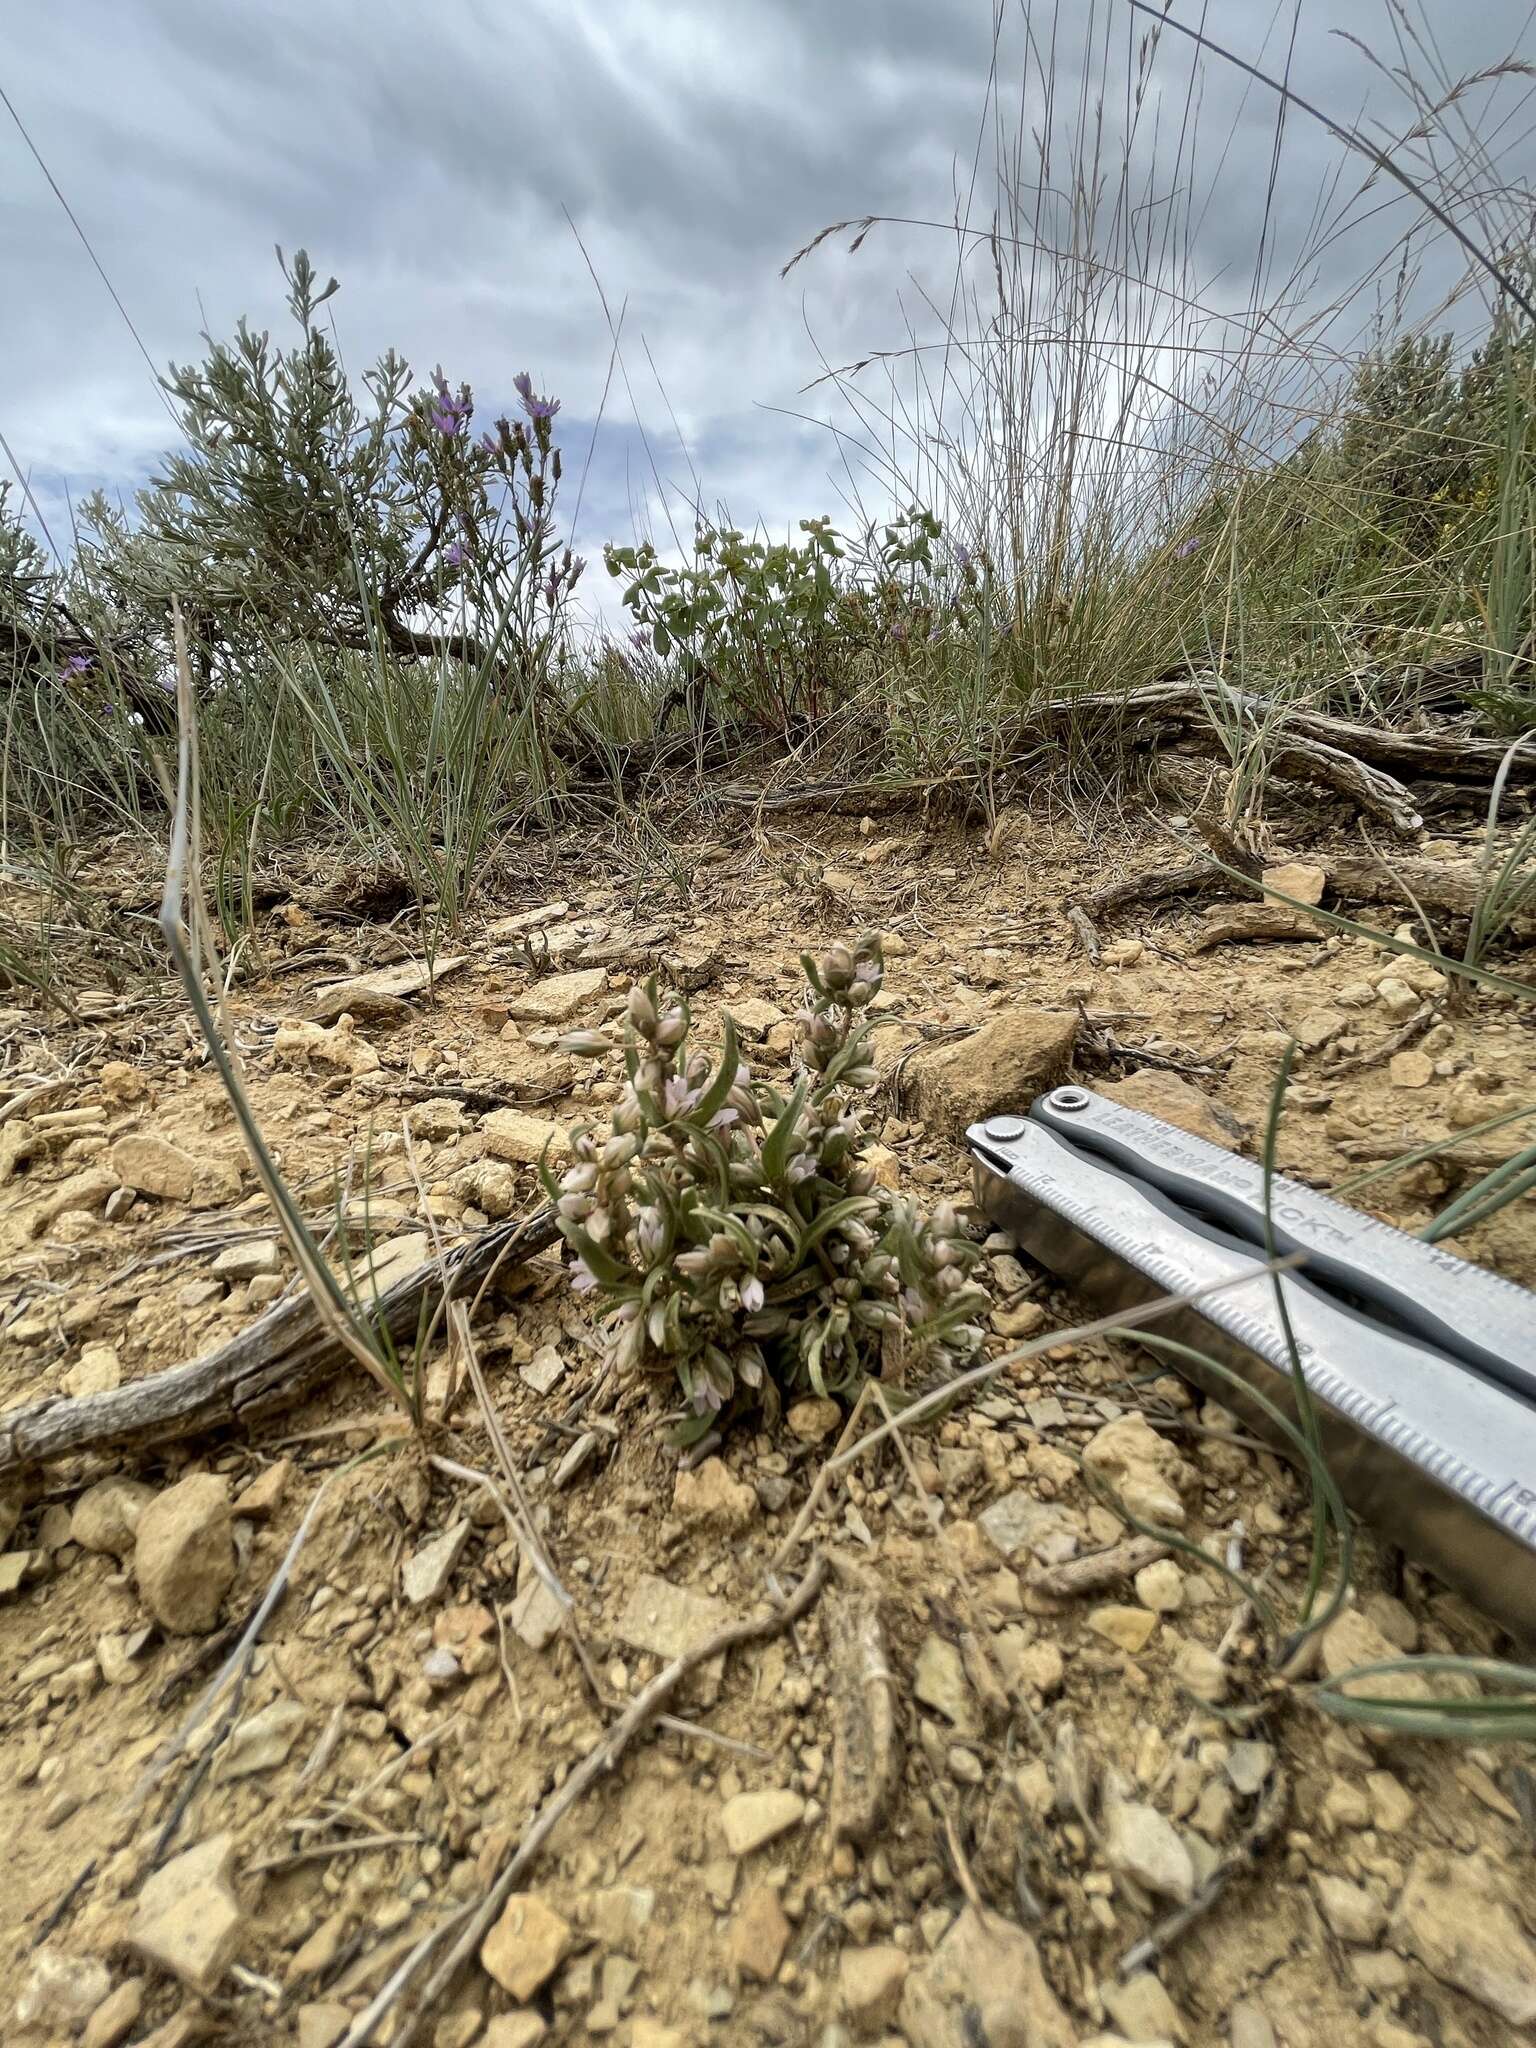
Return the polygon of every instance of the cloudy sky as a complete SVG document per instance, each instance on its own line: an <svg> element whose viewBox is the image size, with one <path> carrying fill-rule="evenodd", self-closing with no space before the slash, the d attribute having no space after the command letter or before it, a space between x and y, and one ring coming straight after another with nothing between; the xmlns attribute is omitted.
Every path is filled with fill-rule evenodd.
<svg viewBox="0 0 1536 2048"><path fill-rule="evenodd" d="M1059 9L1004 0L996 41L991 0L434 0L61 0L27 10L0 54L0 83L157 364L198 354L200 329L227 334L240 314L278 328L283 314L273 246L303 247L343 285L332 310L354 371L388 345L471 383L486 418L509 405L515 371L560 395L570 474L592 453L578 539L589 551L658 517L656 481L774 530L839 504L847 445L813 419L853 426L833 389L806 390L821 366L931 335L956 283L953 239L927 228L879 228L856 256L831 246L781 280L783 262L829 221L868 213L985 222L994 207L997 134L1044 124L1046 74L1059 90L1051 181L1061 181L1082 78L1108 77L1108 132L1124 122L1123 81L1147 22L1121 0L1073 0ZM0 107L0 429L63 532L71 494L132 491L174 431L144 360L22 134ZM1275 139L1275 100L1213 60L1204 60L1190 264L1209 294L1237 307L1247 301ZM1208 25L1248 58L1268 64L1342 119L1402 127L1406 104L1377 66L1401 61L1379 0L1318 0L1293 21L1264 0L1225 0ZM1427 0L1427 24L1443 41L1415 64L1448 80L1522 47L1536 57L1526 0ZM1339 152L1323 133L1292 117L1269 228L1273 263L1290 261ZM1356 227L1326 247L1313 291L1323 300L1387 249L1408 218L1384 190L1355 204ZM1156 58L1141 132L1167 154L1181 122L1192 52L1171 34ZM1498 150L1530 169L1524 104L1493 88L1464 103ZM611 338L587 258L623 328L623 355L594 444ZM1196 0L1173 0L1174 18L1200 22ZM1354 165L1332 205L1361 183Z"/></svg>

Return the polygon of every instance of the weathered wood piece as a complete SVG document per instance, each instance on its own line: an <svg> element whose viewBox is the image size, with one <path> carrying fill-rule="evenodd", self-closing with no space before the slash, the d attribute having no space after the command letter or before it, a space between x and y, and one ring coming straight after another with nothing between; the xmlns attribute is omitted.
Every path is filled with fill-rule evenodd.
<svg viewBox="0 0 1536 2048"><path fill-rule="evenodd" d="M318 1317L307 1294L277 1306L223 1346L197 1359L109 1392L74 1398L53 1395L0 1415L0 1473L101 1446L161 1440L244 1422L294 1401L336 1367L343 1354ZM381 1296L377 1317L398 1344L414 1337L424 1304L434 1305L445 1289L451 1298L474 1291L495 1267L513 1267L557 1241L554 1213L546 1208L530 1220L510 1222L483 1232L448 1254L442 1266L432 1258L405 1275Z"/></svg>

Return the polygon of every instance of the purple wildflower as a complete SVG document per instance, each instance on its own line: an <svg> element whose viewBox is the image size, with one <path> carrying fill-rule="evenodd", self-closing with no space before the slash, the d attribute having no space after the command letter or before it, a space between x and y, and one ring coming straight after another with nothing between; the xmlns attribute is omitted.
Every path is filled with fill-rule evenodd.
<svg viewBox="0 0 1536 2048"><path fill-rule="evenodd" d="M68 657L61 665L59 672L60 680L68 681L89 671L93 664L90 656L82 654L75 654Z"/></svg>
<svg viewBox="0 0 1536 2048"><path fill-rule="evenodd" d="M451 391L444 373L440 366L433 370L431 380L436 393L436 400L429 405L429 416L434 427L446 438L454 438L467 420L471 410L467 386L457 396Z"/></svg>
<svg viewBox="0 0 1536 2048"><path fill-rule="evenodd" d="M698 1102L700 1094L699 1088L690 1088L683 1077L671 1076L665 1082L663 1092L663 1109L666 1116L672 1118L684 1114Z"/></svg>
<svg viewBox="0 0 1536 2048"><path fill-rule="evenodd" d="M650 651L652 644L652 636L649 630L643 627L637 626L629 633L630 644L642 652Z"/></svg>
<svg viewBox="0 0 1536 2048"><path fill-rule="evenodd" d="M1197 536L1191 536L1178 546L1175 552L1176 560L1187 560L1200 551L1201 543Z"/></svg>
<svg viewBox="0 0 1536 2048"><path fill-rule="evenodd" d="M707 1375L700 1375L695 1382L691 1396L691 1404L696 1415L717 1414L722 1406L722 1395Z"/></svg>
<svg viewBox="0 0 1536 2048"><path fill-rule="evenodd" d="M786 1179L791 1186L798 1186L814 1176L817 1166L816 1158L809 1152L802 1152L789 1161L786 1171Z"/></svg>
<svg viewBox="0 0 1536 2048"><path fill-rule="evenodd" d="M456 569L461 566L465 558L465 550L459 542L455 541L449 544L443 553L443 559L446 566L451 569Z"/></svg>
<svg viewBox="0 0 1536 2048"><path fill-rule="evenodd" d="M584 1294L594 1291L598 1285L597 1277L579 1255L574 1262L572 1272L572 1287L575 1292Z"/></svg>
<svg viewBox="0 0 1536 2048"><path fill-rule="evenodd" d="M954 560L956 565L962 573L970 567L973 557L970 549L962 543L957 543L954 548Z"/></svg>
<svg viewBox="0 0 1536 2048"><path fill-rule="evenodd" d="M716 1112L709 1122L708 1129L717 1130L727 1128L739 1119L739 1110L732 1106L726 1106Z"/></svg>
<svg viewBox="0 0 1536 2048"><path fill-rule="evenodd" d="M525 412L530 419L535 421L552 419L560 408L560 401L534 394L530 372L524 371L517 374L512 381Z"/></svg>

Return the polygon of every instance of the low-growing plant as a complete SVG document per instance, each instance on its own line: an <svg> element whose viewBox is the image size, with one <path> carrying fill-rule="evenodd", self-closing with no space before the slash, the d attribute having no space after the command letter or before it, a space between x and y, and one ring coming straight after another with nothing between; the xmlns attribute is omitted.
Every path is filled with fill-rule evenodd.
<svg viewBox="0 0 1536 2048"><path fill-rule="evenodd" d="M782 739L806 724L815 726L844 700L854 657L867 649L899 650L945 623L957 599L944 582L949 564L934 559L942 528L931 513L915 507L870 530L861 548L853 548L825 516L798 522L805 541L772 543L731 528L699 527L692 566L663 564L651 543L604 549L609 575L624 581L623 602L635 617L637 643L664 659L680 654L693 680L705 684L719 714ZM974 571L956 589L975 591Z"/></svg>
<svg viewBox="0 0 1536 2048"><path fill-rule="evenodd" d="M589 1126L573 1137L571 1164L560 1180L544 1169L563 1233L576 1256L576 1285L611 1302L612 1355L621 1373L673 1374L684 1400L678 1440L691 1442L741 1412L760 1409L769 1420L796 1394L847 1395L873 1373L895 1383L917 1366L932 1372L980 1343L973 1318L986 1299L970 1277L979 1255L947 1202L928 1214L877 1181L857 1100L877 1079L868 1048L869 1002L880 990L883 968L877 936L832 946L820 962L801 956L809 989L798 1020L797 1077L785 1093L751 1071L728 1015L718 1059L690 1047L691 1019L685 1000L665 1007L653 979L631 991L621 1039L626 1081L606 1134ZM596 1058L621 1050L608 1034L584 1031L562 1041L569 1053Z"/></svg>

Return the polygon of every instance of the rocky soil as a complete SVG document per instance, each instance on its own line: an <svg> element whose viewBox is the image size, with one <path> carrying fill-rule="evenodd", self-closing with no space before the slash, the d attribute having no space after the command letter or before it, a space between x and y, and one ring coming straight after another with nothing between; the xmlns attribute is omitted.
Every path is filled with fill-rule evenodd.
<svg viewBox="0 0 1536 2048"><path fill-rule="evenodd" d="M1305 1578L1309 1519L1298 1477L1141 1353L1064 1339L905 1439L826 1476L847 1417L806 1399L773 1436L742 1430L682 1471L656 1393L606 1380L594 1321L549 1251L506 1276L474 1318L495 1416L570 1613L473 1473L500 1470L486 1416L439 1344L425 1365L434 1425L419 1441L355 1368L243 1434L87 1454L0 1483L0 1823L11 1846L0 1916L5 2039L25 2043L341 2042L421 1937L483 1898L535 1813L559 1794L665 1662L786 1596L819 1556L831 1570L799 1621L697 1666L677 1698L570 1807L417 2039L445 2048L611 2040L619 2048L738 2043L1013 2048L1169 2042L1188 2048L1495 2048L1536 2021L1535 1805L1526 1754L1408 1743L1330 1722L1273 1682L1254 1620L1212 1561L1236 1557L1282 1599ZM533 1160L617 1088L553 1049L560 1030L611 1016L635 973L659 967L710 1025L729 1007L759 1062L789 1064L800 947L869 924L887 933L876 1162L892 1184L965 1201L962 1123L1072 1072L1217 1140L1251 1150L1288 1036L1302 1044L1282 1131L1281 1167L1323 1186L1536 1097L1536 1032L1511 1002L1454 1003L1439 978L1346 937L1209 942L1230 908L1167 903L1124 917L1095 970L1072 948L1061 900L1088 875L1139 871L1167 855L1022 818L988 844L894 814L874 822L748 823L726 843L679 844L666 877L600 866L581 845L545 849L439 967L432 991L378 876L297 880L268 910L228 1010L267 1135L337 1260L386 1282L444 1244L539 1204ZM0 1407L124 1385L207 1351L254 1322L295 1283L181 999L169 987L89 994L74 1026L13 1006L0 1022ZM1366 1535L1354 1598L1319 1650L1328 1671L1404 1651L1509 1652L1489 1622ZM1357 1199L1412 1229L1523 1138L1515 1124L1372 1184ZM1073 1321L1071 1303L995 1232L987 1237L995 1352ZM186 1718L301 1533L287 1593L265 1622L247 1674L189 1733ZM1527 1198L1453 1248L1536 1285L1536 1206ZM1111 1498L1188 1536L1204 1557L1127 1545ZM1326 838L1296 853L1327 871Z"/></svg>

